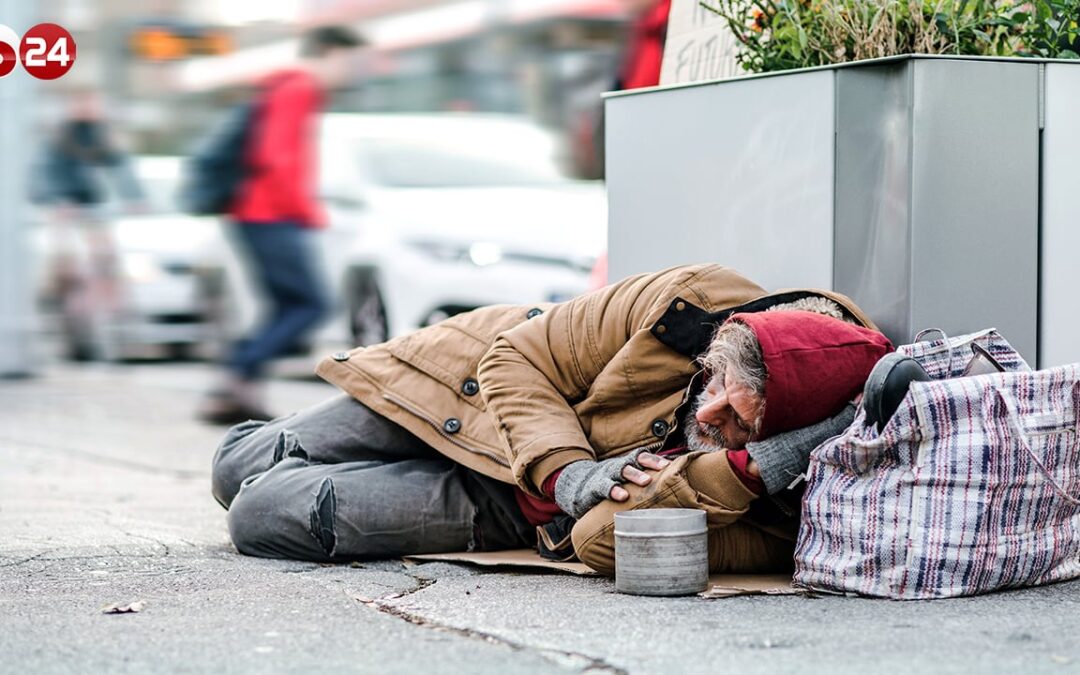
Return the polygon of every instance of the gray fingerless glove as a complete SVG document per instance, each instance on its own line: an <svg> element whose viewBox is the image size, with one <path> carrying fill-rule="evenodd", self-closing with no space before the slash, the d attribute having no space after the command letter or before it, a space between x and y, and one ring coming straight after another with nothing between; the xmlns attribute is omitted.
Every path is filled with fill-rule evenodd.
<svg viewBox="0 0 1080 675"><path fill-rule="evenodd" d="M750 456L757 462L761 478L769 494L774 494L785 489L808 468L810 453L823 442L842 433L853 422L856 412L855 406L849 403L839 414L816 424L776 435L767 439L748 443L746 448Z"/></svg>
<svg viewBox="0 0 1080 675"><path fill-rule="evenodd" d="M582 460L569 464L563 468L555 483L554 496L555 502L563 511L576 519L580 518L598 503L608 498L612 487L623 483L622 471L628 464L640 468L636 462L638 456L644 450L637 450L628 454L601 461Z"/></svg>

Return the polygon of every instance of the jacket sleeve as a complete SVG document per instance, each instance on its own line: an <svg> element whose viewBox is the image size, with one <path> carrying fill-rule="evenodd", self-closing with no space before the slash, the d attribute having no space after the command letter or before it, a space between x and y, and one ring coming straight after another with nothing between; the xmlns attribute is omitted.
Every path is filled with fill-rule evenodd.
<svg viewBox="0 0 1080 675"><path fill-rule="evenodd" d="M550 475L573 461L597 459L572 406L585 397L596 377L638 331L648 331L674 298L680 295L707 304L707 299L694 294L696 284L730 285L732 297L744 297L752 284L733 271L716 265L683 266L652 274L636 276L553 307L548 312L499 335L479 364L479 377L486 404L495 418L507 445L514 478L525 491L538 495L539 488Z"/></svg>
<svg viewBox="0 0 1080 675"><path fill-rule="evenodd" d="M314 224L322 221L321 211L310 195L309 176L304 175L306 146L315 141L311 138L318 101L317 91L295 79L287 79L268 91L258 129L259 150L256 156L256 171L267 178L273 187L272 192L278 196L279 202L305 222Z"/></svg>
<svg viewBox="0 0 1080 675"><path fill-rule="evenodd" d="M601 573L614 575L614 514L623 511L650 508L689 508L705 510L709 532L728 526L745 515L757 495L744 485L732 469L725 451L694 453L680 457L654 476L652 482L644 487L629 483L623 484L630 496L624 503L607 499L596 506L575 524L571 534L575 552L580 560ZM714 550L710 543L710 569L716 564L713 558L722 553Z"/></svg>

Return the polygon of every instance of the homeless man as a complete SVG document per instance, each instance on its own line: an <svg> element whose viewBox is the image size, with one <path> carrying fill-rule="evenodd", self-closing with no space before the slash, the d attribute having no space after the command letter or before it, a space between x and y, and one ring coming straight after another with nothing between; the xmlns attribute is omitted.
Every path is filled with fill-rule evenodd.
<svg viewBox="0 0 1080 675"><path fill-rule="evenodd" d="M580 559L604 572L613 570L613 512L628 508L693 507L708 512L711 568L715 571L776 571L790 568L795 516L758 495L780 495L805 466L810 449L849 424L854 413L848 403L890 344L848 298L824 291L800 290L771 294L735 272L717 265L696 265L636 276L564 303L537 307L493 306L466 313L380 345L335 354L318 365L318 373L345 393L316 407L269 422L249 421L229 430L213 461L213 494L228 511L229 534L240 553L324 561L464 550L492 550L537 546L548 556L572 554L570 533Z"/></svg>

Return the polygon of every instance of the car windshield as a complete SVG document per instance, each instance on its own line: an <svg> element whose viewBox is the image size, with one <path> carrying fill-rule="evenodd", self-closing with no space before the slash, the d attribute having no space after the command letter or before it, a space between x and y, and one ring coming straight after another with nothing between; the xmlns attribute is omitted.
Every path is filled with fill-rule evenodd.
<svg viewBox="0 0 1080 675"><path fill-rule="evenodd" d="M372 179L377 183L392 187L422 188L488 186L499 187L551 185L569 180L559 172L553 159L542 155L529 157L525 152L519 156L505 152L500 156L467 150L435 147L406 142L381 139L370 139L363 142L363 150Z"/></svg>

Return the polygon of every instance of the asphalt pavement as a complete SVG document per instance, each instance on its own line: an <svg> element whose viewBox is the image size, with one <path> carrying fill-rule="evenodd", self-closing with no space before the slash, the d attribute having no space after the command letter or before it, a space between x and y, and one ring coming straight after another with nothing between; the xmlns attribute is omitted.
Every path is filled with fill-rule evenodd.
<svg viewBox="0 0 1080 675"><path fill-rule="evenodd" d="M444 563L414 565L395 560L332 566L241 557L229 543L222 510L209 494L209 462L222 429L194 422L195 405L213 376L209 366L186 364L149 364L132 366L52 367L33 380L0 382L0 673L340 673L547 673L570 672L649 673L1080 673L1080 582L955 600L907 603L839 597L769 597L653 599L618 595L610 580L555 574L492 572ZM286 411L319 401L333 392L327 384L292 379L274 381L270 392L274 410ZM142 611L107 615L101 609L138 601Z"/></svg>

